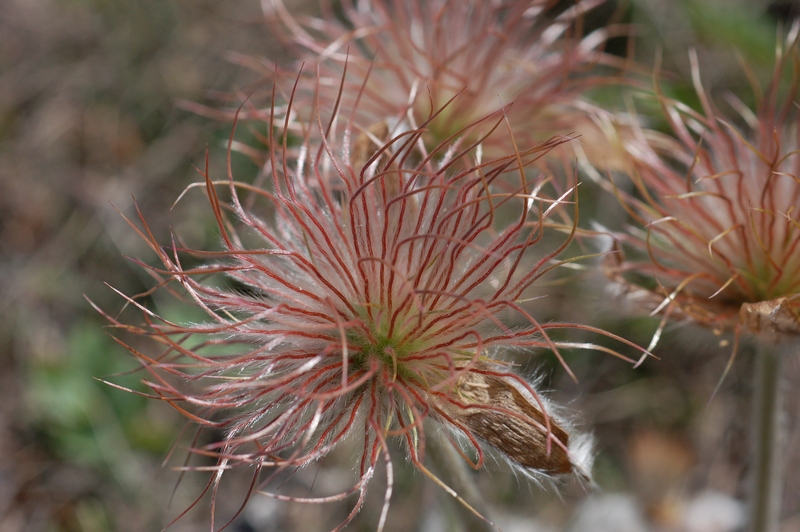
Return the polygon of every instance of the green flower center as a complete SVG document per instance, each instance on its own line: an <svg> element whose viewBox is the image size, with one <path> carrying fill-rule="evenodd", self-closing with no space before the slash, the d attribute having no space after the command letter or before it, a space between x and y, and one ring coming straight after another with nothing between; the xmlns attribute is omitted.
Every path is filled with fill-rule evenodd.
<svg viewBox="0 0 800 532"><path fill-rule="evenodd" d="M381 366L388 368L394 375L407 379L413 378L414 372L410 370L404 360L412 353L416 351L414 344L403 339L380 334L376 334L371 338L366 338L359 335L349 338L349 345L352 350L350 354L349 363L353 373L368 369L376 359Z"/></svg>

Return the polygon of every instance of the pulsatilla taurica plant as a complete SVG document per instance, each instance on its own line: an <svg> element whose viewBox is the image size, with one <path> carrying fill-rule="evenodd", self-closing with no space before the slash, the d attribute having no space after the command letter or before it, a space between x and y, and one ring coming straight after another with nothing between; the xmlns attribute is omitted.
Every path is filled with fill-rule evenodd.
<svg viewBox="0 0 800 532"><path fill-rule="evenodd" d="M584 15L602 4L604 0L584 0L562 4L548 0L505 0L493 3L480 0L346 0L340 3L320 1L321 17L298 16L280 0L266 0L262 3L270 30L279 36L294 60L290 73L304 63L308 78L319 77L318 87L312 82L299 84L296 100L308 104L317 99L337 104L361 125L384 122L392 133L417 128L426 120L423 143L428 150L503 105L514 103L508 119L520 144L543 142L555 134L590 136L594 142L584 143L586 150L597 149L596 142L604 140L585 111L594 108L585 96L592 89L620 79L609 74L618 72L625 61L602 50L608 39L624 31L620 25L607 25L583 35L582 23ZM239 56L239 60L262 76L250 95L251 104L243 111L247 117L267 116L270 111L268 89L275 65L252 56ZM497 157L509 153L507 138L485 139L483 149L488 156ZM432 110L441 110L428 122ZM548 158L565 150L552 150Z"/></svg>
<svg viewBox="0 0 800 532"><path fill-rule="evenodd" d="M782 398L782 362L800 346L800 150L797 92L800 88L800 22L795 22L778 46L773 74L765 89L754 83L756 105L754 110L729 94L734 112L725 113L702 86L700 64L692 54L692 72L701 110L694 110L663 95L656 84L656 92L673 136L666 138L641 129L625 142L634 194L615 187L615 192L636 223L624 234L617 235L631 256L611 258L608 270L630 298L650 307L653 313L663 312L662 329L669 315L710 327L716 332L735 331L735 342L728 369L744 332L756 347L757 369L754 382L753 455L750 530L770 532L779 530L783 447Z"/></svg>
<svg viewBox="0 0 800 532"><path fill-rule="evenodd" d="M561 264L557 258L572 238L573 189L562 190L547 176L532 178L527 169L553 147L570 139L559 138L484 161L480 143L504 134L513 147L502 109L468 125L459 135L431 149L419 149L425 126L447 108L439 108L417 127L387 138L355 123L336 106L290 110L286 115L300 116L307 127L303 138L276 137L274 131L287 131L287 124L267 123L265 185L260 188L234 178L215 180L206 171L203 185L217 221L222 250L206 252L158 244L143 220L134 225L164 265L148 269L162 280L159 288L177 293L205 312L206 322L187 324L170 321L131 297L127 301L142 312L143 324L131 326L110 317L115 327L155 340L161 351L148 352L130 347L149 375L146 381L158 399L168 402L195 423L223 435L217 443L193 446L192 452L218 459L207 488L215 501L223 472L238 465L251 465L254 476L248 497L259 490L281 499L269 487L279 474L317 462L348 437L358 446L353 488L340 494L294 500L325 502L358 497L342 526L351 521L363 504L366 486L381 463L388 476L379 530L386 520L393 481L390 439L404 447L410 462L433 479L425 464L426 431L444 429L453 445L479 469L487 449L496 452L522 471L547 477L561 475L589 476L588 438L573 434L570 425L502 359L504 352L545 348L561 359L560 348L595 348L590 344L550 340L549 333L569 327L593 331L592 327L555 322L540 323L521 303L533 284ZM187 256L202 262L201 266L183 267ZM229 204L219 197L223 191L232 198ZM476 139L460 145L458 138Z"/></svg>
<svg viewBox="0 0 800 532"><path fill-rule="evenodd" d="M799 24L795 24L779 47L773 75L766 89L754 86L758 106L753 111L732 95L727 96L735 111L724 113L702 86L701 69L696 57L692 54L693 76L701 111L695 110L662 94L657 83L656 94L673 134L669 138L640 128L624 141L633 193L627 192L624 186L613 189L634 221L626 233L615 234L632 256L625 260L610 256L608 272L625 286L627 294L654 309L702 324L720 333L724 331L750 332L764 340L781 342L800 335L800 225L797 211L800 206L800 164L797 99L800 80Z"/></svg>

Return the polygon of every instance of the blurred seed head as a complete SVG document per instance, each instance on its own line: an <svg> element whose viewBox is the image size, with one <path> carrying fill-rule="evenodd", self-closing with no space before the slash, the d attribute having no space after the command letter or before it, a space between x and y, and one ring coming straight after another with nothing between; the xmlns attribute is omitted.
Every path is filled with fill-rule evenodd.
<svg viewBox="0 0 800 532"><path fill-rule="evenodd" d="M656 85L659 100L673 135L671 139L639 128L624 144L629 160L632 190L620 180L613 188L635 223L625 235L618 235L629 256L617 255L608 262L609 273L619 281L624 292L654 310L679 315L721 331L740 327L772 340L800 334L800 222L800 156L798 106L800 54L798 48L798 24L794 25L778 47L773 76L764 90L755 85L757 104L755 112L730 95L727 102L738 113L724 114L701 85L702 67L692 53L694 84L702 107L699 111L664 96Z"/></svg>
<svg viewBox="0 0 800 532"><path fill-rule="evenodd" d="M391 136L416 129L428 121L422 139L428 150L453 137L463 135L463 128L504 107L517 140L524 145L545 141L556 134L588 134L596 141L605 141L586 112L592 106L582 97L588 90L618 79L607 73L619 70L622 61L602 51L609 38L624 31L620 27L609 26L583 34L583 17L604 0L583 0L572 3L565 9L550 0L459 1L441 0L348 0L334 7L323 1L321 17L295 16L282 0L262 1L270 25L305 66L309 76L321 79L316 91L309 82L294 97L308 104L315 99L340 106L344 119L352 113L355 124L386 123ZM490 158L514 151L505 136L485 140L481 145ZM248 57L238 58L270 79L275 67ZM268 115L270 106L254 104L247 109L248 116ZM426 121L435 110L442 110L434 120ZM600 75L598 67L609 67Z"/></svg>

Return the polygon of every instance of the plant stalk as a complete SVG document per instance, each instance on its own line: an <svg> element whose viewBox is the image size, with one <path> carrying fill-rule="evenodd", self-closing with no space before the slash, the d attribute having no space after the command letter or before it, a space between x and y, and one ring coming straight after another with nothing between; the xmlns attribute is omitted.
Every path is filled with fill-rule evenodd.
<svg viewBox="0 0 800 532"><path fill-rule="evenodd" d="M489 520L489 510L484 498L475 484L466 463L454 448L450 442L440 431L432 430L427 433L430 437L427 450L428 454L441 472L446 476L446 483L453 489L479 513ZM461 504L456 502L460 516L464 525L468 525L469 529L482 532L493 532L497 531L489 522L482 520Z"/></svg>
<svg viewBox="0 0 800 532"><path fill-rule="evenodd" d="M785 437L785 425L783 421L783 403L782 354L779 349L767 342L757 342L755 383L754 392L754 469L752 479L750 532L777 532L779 528L783 482L781 458Z"/></svg>

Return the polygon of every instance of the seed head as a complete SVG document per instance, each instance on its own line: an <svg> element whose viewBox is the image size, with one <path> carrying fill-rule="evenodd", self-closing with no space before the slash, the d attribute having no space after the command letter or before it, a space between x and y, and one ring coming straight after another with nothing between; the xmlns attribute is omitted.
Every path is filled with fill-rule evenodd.
<svg viewBox="0 0 800 532"><path fill-rule="evenodd" d="M581 96L588 90L611 79L597 73L598 64L617 67L618 60L601 51L608 38L620 30L615 27L602 28L582 36L581 19L586 12L601 4L603 0L580 0L559 13L549 0L519 1L379 0L343 1L340 12L323 3L322 18L300 18L293 15L280 0L264 0L265 11L276 33L283 36L287 47L321 79L317 94L301 90L296 97L301 101L312 102L315 97L339 106L346 115L355 109L357 124L386 123L392 135L417 128L436 110L442 111L428 123L422 139L429 150L501 107L512 104L509 119L518 141L526 145L543 142L556 134L582 133L584 128L594 128ZM508 137L501 136L483 141L483 150L492 158L513 152ZM249 106L248 116L259 115L257 106ZM271 77L271 67L253 65Z"/></svg>
<svg viewBox="0 0 800 532"><path fill-rule="evenodd" d="M218 225L223 250L207 252L158 245L143 220L140 232L164 265L150 270L161 279L160 288L187 294L189 303L206 312L204 323L182 324L160 316L132 297L127 300L142 311L145 324L133 326L111 319L116 326L152 338L164 348L154 356L129 347L151 376L147 382L158 398L168 402L194 422L224 435L219 442L192 451L217 458L209 487L215 495L223 471L242 463L254 465L251 491L267 490L277 474L317 462L348 437L359 446L354 488L337 496L295 500L328 502L358 493L358 499L343 525L352 520L364 501L365 489L379 463L384 463L389 477L379 530L385 521L392 488L392 461L388 440L400 441L413 465L431 477L424 463L428 420L446 429L480 468L487 444L523 470L545 476L568 474L589 476L586 438L573 437L571 427L501 358L505 351L547 347L559 356L559 347L595 347L550 340L547 332L578 325L539 322L519 303L537 280L560 264L555 260L571 239L573 228L555 215L565 212L572 190L548 198L549 181L546 176L531 181L526 169L564 139L560 138L489 160L480 159L479 142L499 134L504 114L496 113L468 126L477 141L454 150L452 140L423 151L419 141L436 112L416 128L391 137L381 128L358 127L323 100L320 108L304 109L305 138L274 137L274 131L288 131L269 118L263 188L233 179L214 181L205 170L203 183ZM549 245L545 232L564 236L556 245ZM226 189L232 201L228 207L219 197ZM200 266L185 267L187 258L202 261Z"/></svg>
<svg viewBox="0 0 800 532"><path fill-rule="evenodd" d="M757 108L753 112L735 98L728 98L739 115L729 118L718 109L702 86L697 58L692 54L694 83L703 109L698 112L658 94L674 136L670 141L641 130L626 145L635 193L628 194L619 187L615 191L638 225L621 237L633 257L610 264L610 273L623 283L627 292L650 304L655 313L665 309L718 330L745 328L753 333L778 337L800 334L800 226L797 216L800 205L800 129L797 104L800 58L798 43L799 25L795 24L778 50L774 75L763 93L757 88ZM783 85L786 70L792 71L787 87Z"/></svg>

